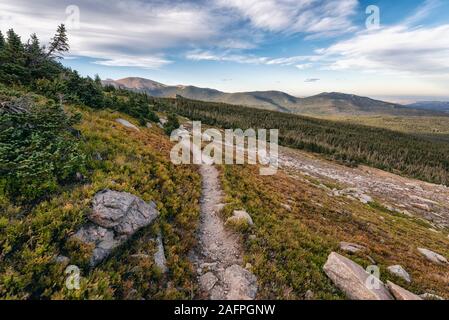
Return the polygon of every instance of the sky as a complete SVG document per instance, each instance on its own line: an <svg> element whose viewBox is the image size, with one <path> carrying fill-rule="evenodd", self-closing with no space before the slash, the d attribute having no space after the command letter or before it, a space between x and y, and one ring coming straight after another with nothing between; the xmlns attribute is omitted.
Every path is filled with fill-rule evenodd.
<svg viewBox="0 0 449 320"><path fill-rule="evenodd" d="M296 96L308 96L324 92L342 92L381 98L397 102L410 102L418 100L449 100L449 0L210 0L103 0L0 0L0 31L12 28L26 40L31 33L36 33L43 43L47 43L60 22L67 25L71 50L62 63L86 75L115 79L133 76L148 78L169 85L190 85L213 88L228 92L267 90L280 90Z"/></svg>

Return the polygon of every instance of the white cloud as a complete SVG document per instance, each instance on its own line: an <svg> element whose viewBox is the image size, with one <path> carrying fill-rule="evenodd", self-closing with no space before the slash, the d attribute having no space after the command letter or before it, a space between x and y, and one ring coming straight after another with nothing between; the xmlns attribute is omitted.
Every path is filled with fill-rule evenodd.
<svg viewBox="0 0 449 320"><path fill-rule="evenodd" d="M129 1L113 0L105 1L93 0L77 0L76 4L80 10L80 30L69 30L71 54L99 59L99 64L118 66L134 66L150 68L155 68L166 64L170 61L163 57L164 51L181 45L204 44L220 35L221 18L212 14L207 7L202 7L193 3L158 1L133 0ZM53 1L49 0L36 1L26 0L0 1L0 11L7 19L3 28L13 27L24 38L35 32L47 42L59 23L64 23L67 17L65 12L66 7L73 4L72 0Z"/></svg>
<svg viewBox="0 0 449 320"><path fill-rule="evenodd" d="M296 33L306 33L315 35L325 36L329 34L339 34L348 32L354 29L351 20L357 8L358 4L358 0L342 0L336 1L314 0L215 0L218 5L223 7L231 9L237 12L250 22L253 27L267 31L275 32Z"/></svg>
<svg viewBox="0 0 449 320"><path fill-rule="evenodd" d="M449 75L449 24L436 27L421 27L410 29L405 26L396 26L382 29L375 32L361 32L349 40L341 41L319 52L323 61L334 60L327 67L334 70L343 70L347 69L371 71L381 71L397 73L424 75Z"/></svg>
<svg viewBox="0 0 449 320"><path fill-rule="evenodd" d="M194 50L187 53L186 58L190 60L197 61L223 61L240 63L249 64L262 64L269 65L286 66L290 66L294 65L299 62L304 61L311 61L315 60L316 56L298 56L277 58L254 56L256 55L235 54L228 50L217 52L210 51L204 50Z"/></svg>

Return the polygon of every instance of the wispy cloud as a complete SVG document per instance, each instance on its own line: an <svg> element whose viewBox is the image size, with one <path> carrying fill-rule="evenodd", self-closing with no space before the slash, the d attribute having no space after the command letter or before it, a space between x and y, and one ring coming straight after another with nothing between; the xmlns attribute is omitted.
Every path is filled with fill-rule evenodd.
<svg viewBox="0 0 449 320"><path fill-rule="evenodd" d="M218 5L235 11L250 22L253 27L259 29L272 32L299 33L303 33L324 36L328 34L339 34L349 32L353 27L351 19L355 12L358 6L358 0L352 0L326 1L324 0L214 0Z"/></svg>

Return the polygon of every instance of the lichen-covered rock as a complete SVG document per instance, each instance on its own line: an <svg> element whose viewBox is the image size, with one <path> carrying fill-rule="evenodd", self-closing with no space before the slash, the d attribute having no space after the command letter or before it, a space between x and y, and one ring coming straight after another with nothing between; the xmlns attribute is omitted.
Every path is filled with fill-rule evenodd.
<svg viewBox="0 0 449 320"><path fill-rule="evenodd" d="M227 222L238 222L243 221L249 224L250 225L254 225L253 221L251 217L246 211L242 210L236 210L233 212L233 216L228 219Z"/></svg>
<svg viewBox="0 0 449 320"><path fill-rule="evenodd" d="M228 293L226 299L229 300L254 300L256 296L258 290L257 279L251 272L245 269L238 265L233 265L225 270L223 278L223 282L228 290Z"/></svg>
<svg viewBox="0 0 449 320"><path fill-rule="evenodd" d="M208 272L200 277L199 279L199 283L201 290L203 290L205 292L209 292L215 285L218 281L218 279L212 272Z"/></svg>
<svg viewBox="0 0 449 320"><path fill-rule="evenodd" d="M338 288L344 292L349 299L356 300L393 300L393 298L383 283L378 279L366 272L361 266L347 258L334 252L329 255L329 256L327 261L323 268L326 274Z"/></svg>
<svg viewBox="0 0 449 320"><path fill-rule="evenodd" d="M390 266L387 268L389 272L401 278L407 282L409 283L411 282L411 278L410 276L402 266L398 265L393 265L395 266Z"/></svg>
<svg viewBox="0 0 449 320"><path fill-rule="evenodd" d="M430 261L437 264L447 264L449 263L447 259L443 256L430 250L423 248L418 248L418 251L423 255Z"/></svg>
<svg viewBox="0 0 449 320"><path fill-rule="evenodd" d="M154 203L148 204L141 199L129 193L109 190L105 190L96 194L93 203L92 211L88 217L91 222L80 229L73 237L84 243L93 245L94 247L90 261L90 266L95 266L108 256L117 247L123 243L141 228L147 226L152 223L159 214Z"/></svg>

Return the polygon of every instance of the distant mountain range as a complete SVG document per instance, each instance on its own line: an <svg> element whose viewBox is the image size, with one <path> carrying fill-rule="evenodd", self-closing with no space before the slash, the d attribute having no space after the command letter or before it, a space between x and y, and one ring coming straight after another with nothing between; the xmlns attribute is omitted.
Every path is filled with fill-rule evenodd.
<svg viewBox="0 0 449 320"><path fill-rule="evenodd" d="M214 89L191 86L169 86L152 80L133 77L116 80L107 80L103 81L103 85L111 85L117 88L121 88L145 92L152 96L159 97L175 97L179 95L186 98L196 100L216 102L255 107L270 110L317 116L343 115L442 115L442 110L437 109L435 112L432 108L420 108L412 106L405 106L364 97L349 94L337 93L325 93L305 98L299 98L280 91L260 91L250 92L228 93L222 92Z"/></svg>
<svg viewBox="0 0 449 320"><path fill-rule="evenodd" d="M439 101L422 101L424 102L419 102L407 105L408 107L417 109L428 110L432 110L437 111L444 112L449 114L449 102Z"/></svg>

